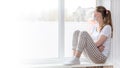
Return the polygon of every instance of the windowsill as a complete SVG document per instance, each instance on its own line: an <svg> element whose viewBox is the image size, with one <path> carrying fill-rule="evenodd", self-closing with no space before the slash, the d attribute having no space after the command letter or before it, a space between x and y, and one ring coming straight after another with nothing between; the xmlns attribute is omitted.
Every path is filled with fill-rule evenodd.
<svg viewBox="0 0 120 68"><path fill-rule="evenodd" d="M113 68L113 64L108 63L102 64L97 64L91 63L87 60L83 58L81 59L80 60L81 64L79 65L71 65L67 66L69 65L65 65L62 63L44 63L46 64L42 63L38 63L40 62L33 64L28 64L24 65L27 66L29 68L69 68L80 67L84 68L85 67L98 67L102 66L106 68L110 68L108 67ZM64 60L69 60L71 58L68 58ZM45 62L45 61L44 60L44 62ZM56 60L56 62L57 62L57 61Z"/></svg>
<svg viewBox="0 0 120 68"><path fill-rule="evenodd" d="M30 66L28 65L32 65L35 66L33 65L37 66L35 65L42 66L40 65L44 66L45 65L46 66L51 65L55 66L53 65L63 65L64 62L67 62L72 59L70 57L68 58L69 57L62 59L64 60L56 59L49 59L43 60L45 59L41 60L36 59L35 61L35 59L31 60L27 60L24 62L22 63L24 64ZM84 57L81 57L80 62L81 65L97 65L95 64L88 59ZM108 61L111 62L111 63L106 62L104 65L112 65L113 64L112 61Z"/></svg>
<svg viewBox="0 0 120 68"><path fill-rule="evenodd" d="M101 66L109 68L109 67L112 68L113 68L113 65L111 64L85 64L75 65L71 65L67 66L69 65L57 64L40 64L38 65L30 65L26 67L30 68L28 67L33 68L39 68L37 67L42 68L74 68L78 67L82 68L86 67L84 68L89 67L101 67Z"/></svg>
<svg viewBox="0 0 120 68"><path fill-rule="evenodd" d="M68 61L71 60L72 57L68 57L61 59L57 58L45 59L23 59L22 63L24 64L31 65L44 64L60 64ZM85 57L81 57L80 60L81 63L82 61L82 64L91 64L91 62L87 59Z"/></svg>

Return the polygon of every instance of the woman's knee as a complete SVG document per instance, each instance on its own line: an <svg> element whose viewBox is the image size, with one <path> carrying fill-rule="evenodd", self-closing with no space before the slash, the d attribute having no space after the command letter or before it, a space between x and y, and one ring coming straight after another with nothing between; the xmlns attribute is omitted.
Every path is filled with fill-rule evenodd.
<svg viewBox="0 0 120 68"><path fill-rule="evenodd" d="M87 31L83 31L82 30L81 35L87 35L89 33Z"/></svg>
<svg viewBox="0 0 120 68"><path fill-rule="evenodd" d="M74 35L76 35L77 33L77 36L80 32L80 30L76 30L75 32L74 30Z"/></svg>

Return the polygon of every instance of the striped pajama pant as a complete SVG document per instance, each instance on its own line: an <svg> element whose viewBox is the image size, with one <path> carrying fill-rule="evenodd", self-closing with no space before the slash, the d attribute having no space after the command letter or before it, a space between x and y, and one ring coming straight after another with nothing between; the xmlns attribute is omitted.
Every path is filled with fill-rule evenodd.
<svg viewBox="0 0 120 68"><path fill-rule="evenodd" d="M105 63L105 62L107 58L107 57L102 54L103 53L98 50L100 49L98 49L90 35L85 31L80 32L78 29L77 31L75 31L73 35L72 48L73 50L77 50L82 53L83 51L85 55L85 56L91 60L93 60L91 61L97 64Z"/></svg>

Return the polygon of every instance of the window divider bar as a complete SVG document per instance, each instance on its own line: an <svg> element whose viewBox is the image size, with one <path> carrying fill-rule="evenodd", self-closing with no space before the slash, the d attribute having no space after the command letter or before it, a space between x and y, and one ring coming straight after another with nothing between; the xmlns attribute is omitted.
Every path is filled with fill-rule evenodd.
<svg viewBox="0 0 120 68"><path fill-rule="evenodd" d="M65 30L64 25L64 0L59 0L58 3L58 56L61 61L63 61L64 55L64 28Z"/></svg>

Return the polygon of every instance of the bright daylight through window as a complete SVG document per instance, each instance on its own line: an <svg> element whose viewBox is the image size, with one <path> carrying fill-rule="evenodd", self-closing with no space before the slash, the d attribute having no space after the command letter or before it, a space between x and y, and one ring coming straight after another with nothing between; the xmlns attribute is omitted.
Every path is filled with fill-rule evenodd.
<svg viewBox="0 0 120 68"><path fill-rule="evenodd" d="M22 5L21 8L22 8L20 13L19 18L21 22L21 24L19 25L21 29L20 30L21 35L22 35L20 39L20 42L22 42L23 48L23 58L26 59L43 59L54 58L58 58L58 0L21 0Z"/></svg>
<svg viewBox="0 0 120 68"><path fill-rule="evenodd" d="M58 27L59 27L58 23L60 23L58 19L60 18L58 17L60 13L59 6L60 5L59 0L34 0L36 1L30 0L21 0L21 2L23 6L21 6L21 11L19 17L19 21L20 19L21 23L19 26L21 27L20 32L21 33L20 42L22 42L23 47L23 58L26 59L44 59L55 58L59 58L60 54L59 49L65 49L64 52L64 56L62 57L71 57L72 55L71 49L72 45L72 37L73 31L77 30L77 29L82 30L86 30L89 28L87 28L90 24L93 18L93 13L94 9L96 6L96 0L64 0L64 22L65 28L64 33L65 35L63 39L65 39L65 42L64 47L66 48L59 48L59 35L59 31ZM62 28L61 26L60 28Z"/></svg>

